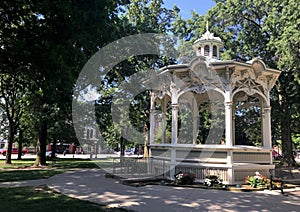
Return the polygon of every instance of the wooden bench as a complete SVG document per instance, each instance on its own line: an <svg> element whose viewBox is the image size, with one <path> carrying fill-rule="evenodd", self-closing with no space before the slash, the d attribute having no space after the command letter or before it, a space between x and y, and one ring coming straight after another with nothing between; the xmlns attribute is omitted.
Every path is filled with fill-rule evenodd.
<svg viewBox="0 0 300 212"><path fill-rule="evenodd" d="M280 188L281 194L285 195L284 194L283 188L284 186L284 180L280 177L274 177L271 173L270 175L270 185L269 189L272 190L274 189L274 187L273 183L279 183L280 185L279 190Z"/></svg>
<svg viewBox="0 0 300 212"><path fill-rule="evenodd" d="M279 188L281 192L281 194L285 195L287 194L285 194L283 189L284 189L285 184L290 183L298 183L296 184L300 183L300 179L289 179L285 177L284 178L282 173L281 175L283 176L275 176L274 177L273 172L275 173L275 170L270 170L270 185L269 189L271 190L275 189L273 183L276 183L280 184ZM291 175L293 176L292 173Z"/></svg>

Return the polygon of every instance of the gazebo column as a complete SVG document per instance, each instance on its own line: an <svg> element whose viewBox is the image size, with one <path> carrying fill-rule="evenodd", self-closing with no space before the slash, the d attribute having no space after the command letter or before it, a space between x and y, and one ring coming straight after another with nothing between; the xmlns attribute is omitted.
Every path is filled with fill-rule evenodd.
<svg viewBox="0 0 300 212"><path fill-rule="evenodd" d="M153 144L154 142L155 125L155 116L154 118L155 114L155 95L152 91L151 96L150 112L150 137L149 135L150 144Z"/></svg>
<svg viewBox="0 0 300 212"><path fill-rule="evenodd" d="M171 143L173 144L177 144L178 136L178 116L179 106L178 102L179 94L179 90L174 82L171 82L170 89L171 96L172 114L172 139Z"/></svg>
<svg viewBox="0 0 300 212"><path fill-rule="evenodd" d="M162 139L162 144L166 143L166 103L167 105L166 101L166 97L164 97L162 101L162 136L161 141Z"/></svg>
<svg viewBox="0 0 300 212"><path fill-rule="evenodd" d="M271 133L271 107L265 107L262 115L262 122L263 128L262 126L263 132L263 146L268 148L272 148Z"/></svg>
<svg viewBox="0 0 300 212"><path fill-rule="evenodd" d="M172 144L177 144L178 140L178 117L179 105L177 104L172 104Z"/></svg>
<svg viewBox="0 0 300 212"><path fill-rule="evenodd" d="M177 104L172 104L172 145L177 144L178 136L178 115L179 105ZM170 177L173 181L174 179L176 163L176 149L173 147L171 147L171 152L170 169Z"/></svg>
<svg viewBox="0 0 300 212"><path fill-rule="evenodd" d="M231 100L231 93L230 91L226 91L225 96L225 136L226 146L233 146L233 108L232 110L233 103ZM232 165L233 167L233 151L231 150L227 150L227 164L229 168L228 169L228 182L229 184L233 184L234 180L234 171Z"/></svg>
<svg viewBox="0 0 300 212"><path fill-rule="evenodd" d="M172 143L171 151L170 170L170 177L173 181L174 178L176 165L176 150L174 146L172 145L176 145L178 142L178 116L179 106L178 102L179 94L179 90L174 82L171 82L170 89L171 96L172 114L172 138L171 145Z"/></svg>
<svg viewBox="0 0 300 212"><path fill-rule="evenodd" d="M233 146L233 120L232 105L233 105L231 101L227 101L229 102L225 102L225 133L226 145L229 146Z"/></svg>
<svg viewBox="0 0 300 212"><path fill-rule="evenodd" d="M219 60L220 56L220 46L217 46L217 57Z"/></svg>
<svg viewBox="0 0 300 212"><path fill-rule="evenodd" d="M213 58L213 45L210 45L209 48L210 48L209 57L212 58Z"/></svg>
<svg viewBox="0 0 300 212"><path fill-rule="evenodd" d="M194 98L192 102L193 118L193 134L192 138L193 140L192 144L195 145L197 144L197 139L198 123L198 114L199 116L198 110L197 103L195 99Z"/></svg>
<svg viewBox="0 0 300 212"><path fill-rule="evenodd" d="M236 111L235 104L236 106L236 102L233 102L232 105L232 145L234 146L236 142L236 138L235 133L236 129L235 128L236 119L235 115Z"/></svg>

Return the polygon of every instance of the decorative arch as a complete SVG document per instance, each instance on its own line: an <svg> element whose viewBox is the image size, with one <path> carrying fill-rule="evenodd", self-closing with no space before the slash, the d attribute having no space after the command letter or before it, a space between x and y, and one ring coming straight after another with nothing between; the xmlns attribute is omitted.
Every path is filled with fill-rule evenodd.
<svg viewBox="0 0 300 212"><path fill-rule="evenodd" d="M259 146L263 145L263 137L262 124L264 105L266 104L264 99L261 95L257 93L253 93L252 95L247 94L245 91L241 90L236 92L233 98L233 137L235 145L248 145Z"/></svg>
<svg viewBox="0 0 300 212"><path fill-rule="evenodd" d="M250 93L248 88L239 88L241 89L236 89L232 94L231 101L233 102L235 95L240 92L243 92L249 96L253 96L254 94L258 94L262 99L263 97L264 102L263 102L265 107L265 105L268 105L269 100L267 98L264 93L261 92L261 91L254 89L250 90L252 91Z"/></svg>

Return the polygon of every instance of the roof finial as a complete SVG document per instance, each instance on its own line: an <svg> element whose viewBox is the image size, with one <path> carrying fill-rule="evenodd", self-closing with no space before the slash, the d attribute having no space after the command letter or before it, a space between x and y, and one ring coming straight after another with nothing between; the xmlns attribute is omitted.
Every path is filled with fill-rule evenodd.
<svg viewBox="0 0 300 212"><path fill-rule="evenodd" d="M208 22L207 20L206 25L206 31L209 31Z"/></svg>

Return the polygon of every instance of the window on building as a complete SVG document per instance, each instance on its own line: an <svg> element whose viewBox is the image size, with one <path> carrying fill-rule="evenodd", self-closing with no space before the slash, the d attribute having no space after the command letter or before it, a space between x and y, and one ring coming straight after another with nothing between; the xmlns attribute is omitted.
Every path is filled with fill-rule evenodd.
<svg viewBox="0 0 300 212"><path fill-rule="evenodd" d="M89 129L87 129L86 134L86 139L88 139L90 134Z"/></svg>
<svg viewBox="0 0 300 212"><path fill-rule="evenodd" d="M213 48L213 56L216 57L217 57L217 46L214 45Z"/></svg>
<svg viewBox="0 0 300 212"><path fill-rule="evenodd" d="M93 138L93 129L90 129L90 138Z"/></svg>
<svg viewBox="0 0 300 212"><path fill-rule="evenodd" d="M199 46L198 51L201 55L201 47L200 48Z"/></svg>
<svg viewBox="0 0 300 212"><path fill-rule="evenodd" d="M209 54L210 50L208 45L207 44L204 48L204 56L209 56Z"/></svg>

